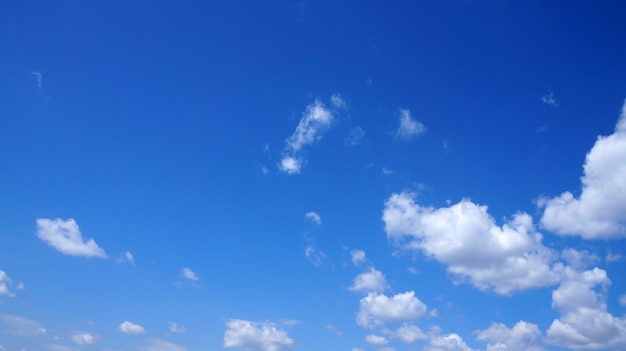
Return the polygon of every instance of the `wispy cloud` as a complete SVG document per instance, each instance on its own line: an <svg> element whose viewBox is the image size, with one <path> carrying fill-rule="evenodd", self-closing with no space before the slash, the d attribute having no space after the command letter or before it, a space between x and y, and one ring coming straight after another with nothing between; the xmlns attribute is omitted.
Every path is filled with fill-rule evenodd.
<svg viewBox="0 0 626 351"><path fill-rule="evenodd" d="M201 279L189 268L188 267L184 267L181 272L181 276L185 278L193 281L197 281Z"/></svg>
<svg viewBox="0 0 626 351"><path fill-rule="evenodd" d="M363 141L365 137L365 133L363 129L359 126L352 128L348 133L344 141L346 146L350 147L354 147L360 145Z"/></svg>
<svg viewBox="0 0 626 351"><path fill-rule="evenodd" d="M549 92L541 97L542 102L548 105L553 107L557 107L559 105L557 100L555 99L553 91L549 91Z"/></svg>
<svg viewBox="0 0 626 351"><path fill-rule="evenodd" d="M42 218L36 220L38 228L37 233L38 237L62 253L67 255L76 256L94 257L105 258L107 257L103 249L99 247L93 239L83 239L78 225L74 219L63 220L59 218L53 220Z"/></svg>
<svg viewBox="0 0 626 351"><path fill-rule="evenodd" d="M187 351L186 348L168 341L159 339L149 339L146 345L140 347L138 351Z"/></svg>
<svg viewBox="0 0 626 351"><path fill-rule="evenodd" d="M411 112L407 109L399 109L400 116L399 117L399 124L398 128L393 131L392 134L396 139L407 141L413 139L418 136L424 134L426 131L426 127L420 122L411 117Z"/></svg>
<svg viewBox="0 0 626 351"><path fill-rule="evenodd" d="M12 285L12 281L10 277L2 270L0 270L0 296L4 296L13 297L15 296L15 294L9 290L9 286Z"/></svg>
<svg viewBox="0 0 626 351"><path fill-rule="evenodd" d="M41 326L38 322L20 316L8 314L0 313L0 324L2 327L1 332L14 335L21 336L29 336L42 335L47 333L47 330Z"/></svg>
<svg viewBox="0 0 626 351"><path fill-rule="evenodd" d="M177 333L184 333L186 332L186 328L183 326L173 322L169 322L170 329L169 327L170 332Z"/></svg>
<svg viewBox="0 0 626 351"><path fill-rule="evenodd" d="M343 336L344 332L339 330L332 325L328 324L325 328L326 329L334 334L338 336Z"/></svg>
<svg viewBox="0 0 626 351"><path fill-rule="evenodd" d="M36 85L37 89L41 91L43 88L43 77L41 72L37 70L34 70L30 73L35 77L36 81Z"/></svg>
<svg viewBox="0 0 626 351"><path fill-rule="evenodd" d="M327 260L327 255L322 251L317 249L316 243L313 239L307 238L308 243L305 249L305 256L314 266L318 267L322 267L328 265Z"/></svg>
<svg viewBox="0 0 626 351"><path fill-rule="evenodd" d="M134 256L128 251L127 251L121 255L120 256L117 261L119 263L129 263L134 265L135 261L134 260Z"/></svg>
<svg viewBox="0 0 626 351"><path fill-rule="evenodd" d="M319 214L313 211L312 211L305 214L305 218L306 218L311 221L318 225L322 223L322 222L321 218Z"/></svg>
<svg viewBox="0 0 626 351"><path fill-rule="evenodd" d="M74 332L71 336L71 340L75 343L81 345L93 345L95 342L95 337L89 333L85 332Z"/></svg>

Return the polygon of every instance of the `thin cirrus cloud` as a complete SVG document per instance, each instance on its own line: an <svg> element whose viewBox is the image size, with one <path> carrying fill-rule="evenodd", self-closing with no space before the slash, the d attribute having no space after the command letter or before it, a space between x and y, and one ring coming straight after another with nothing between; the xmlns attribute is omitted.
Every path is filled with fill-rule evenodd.
<svg viewBox="0 0 626 351"><path fill-rule="evenodd" d="M226 322L227 329L224 335L224 348L241 348L247 351L289 351L293 349L294 340L290 338L285 330L277 328L275 324L267 322L254 322L246 320L236 319L231 319Z"/></svg>
<svg viewBox="0 0 626 351"><path fill-rule="evenodd" d="M399 140L407 141L411 140L420 135L426 133L426 127L420 122L412 117L411 112L407 109L399 109L399 114L400 114L398 122L399 126L394 130L392 132L393 137Z"/></svg>
<svg viewBox="0 0 626 351"><path fill-rule="evenodd" d="M600 239L621 238L626 236L626 100L613 134L606 136L599 136L594 145L586 156L581 179L582 189L580 196L575 197L569 190L554 198L543 198L539 200L539 206L545 208L540 222L543 227L560 235L575 235L587 239Z"/></svg>
<svg viewBox="0 0 626 351"><path fill-rule="evenodd" d="M36 220L37 226L37 236L41 239L60 252L67 255L76 256L106 258L107 256L104 250L98 246L96 242L92 239L84 239L78 225L74 219L63 220L59 218L53 220L49 219L41 218Z"/></svg>
<svg viewBox="0 0 626 351"><path fill-rule="evenodd" d="M467 280L480 290L493 289L496 293L505 295L515 291L548 286L558 283L560 279L559 272L561 265L555 261L558 255L542 244L542 235L536 231L530 216L524 213L518 213L508 222L501 226L496 225L486 206L480 206L466 199L448 207L436 208L421 206L415 202L415 194L406 192L393 194L386 202L383 217L387 236L393 244L403 250L412 251L421 251L427 256L447 265L448 270L460 282Z"/></svg>
<svg viewBox="0 0 626 351"><path fill-rule="evenodd" d="M305 147L313 144L321 139L324 131L329 128L335 119L336 114L341 110L347 109L347 105L340 95L336 94L331 96L330 102L330 106L328 106L318 99L308 105L293 134L285 140L285 147L283 151L283 157L277 167L282 171L288 174L299 174L306 161L302 155L302 151Z"/></svg>
<svg viewBox="0 0 626 351"><path fill-rule="evenodd" d="M28 319L20 316L2 313L0 313L0 332L13 335L20 336L31 336L42 335L47 334L47 330L39 323L33 320Z"/></svg>
<svg viewBox="0 0 626 351"><path fill-rule="evenodd" d="M128 321L124 321L118 326L118 330L124 334L133 335L141 334L145 333L145 329L142 326Z"/></svg>

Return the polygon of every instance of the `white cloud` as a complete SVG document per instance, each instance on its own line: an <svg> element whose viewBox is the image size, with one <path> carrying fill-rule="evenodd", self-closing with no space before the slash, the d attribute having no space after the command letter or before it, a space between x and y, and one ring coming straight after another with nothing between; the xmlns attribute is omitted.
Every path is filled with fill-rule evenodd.
<svg viewBox="0 0 626 351"><path fill-rule="evenodd" d="M16 295L15 294L9 290L9 286L12 285L12 281L8 275L2 270L0 270L0 296L5 295L3 296L13 297Z"/></svg>
<svg viewBox="0 0 626 351"><path fill-rule="evenodd" d="M128 251L124 252L117 261L119 263L129 262L127 263L133 264L135 263L134 258L134 256Z"/></svg>
<svg viewBox="0 0 626 351"><path fill-rule="evenodd" d="M542 237L535 229L530 216L524 213L519 213L501 227L496 225L492 216L488 214L486 206L479 206L465 199L454 205L440 208L424 207L416 203L414 194L403 192L398 194L394 194L386 201L383 216L387 237L397 246L405 250L421 250L427 255L447 265L447 270L460 280L468 279L476 287L482 290L492 289L498 294L508 294L513 291L547 286L555 284L561 279L558 273L561 264L552 265L556 255L541 243Z"/></svg>
<svg viewBox="0 0 626 351"><path fill-rule="evenodd" d="M305 218L306 218L319 225L320 223L321 225L322 221L320 215L317 213L312 211L305 214Z"/></svg>
<svg viewBox="0 0 626 351"><path fill-rule="evenodd" d="M170 332L177 333L184 333L186 332L186 328L184 326L180 325L180 326L173 322L169 322L170 330Z"/></svg>
<svg viewBox="0 0 626 351"><path fill-rule="evenodd" d="M348 133L344 141L346 146L350 147L354 147L360 145L365 137L365 133L363 129L359 126L352 128Z"/></svg>
<svg viewBox="0 0 626 351"><path fill-rule="evenodd" d="M412 118L409 109L400 109L399 126L396 130L393 131L393 136L398 139L405 140L409 140L420 135L425 133L426 129L424 125L420 122Z"/></svg>
<svg viewBox="0 0 626 351"><path fill-rule="evenodd" d="M308 244L305 249L305 256L313 265L317 267L321 267L327 265L327 255L322 251L317 249L316 244L314 240L309 238L308 240Z"/></svg>
<svg viewBox="0 0 626 351"><path fill-rule="evenodd" d="M125 321L119 325L118 328L119 331L125 334L131 335L135 335L145 333L145 329L140 325L127 321Z"/></svg>
<svg viewBox="0 0 626 351"><path fill-rule="evenodd" d="M352 347L352 351L365 351L363 349L359 348L355 348L357 347L353 348Z"/></svg>
<svg viewBox="0 0 626 351"><path fill-rule="evenodd" d="M67 255L78 256L107 258L103 249L99 247L93 239L83 239L78 225L74 219L69 219L65 221L59 218L53 220L41 218L36 220L38 228L37 233L38 237L62 253Z"/></svg>
<svg viewBox="0 0 626 351"><path fill-rule="evenodd" d="M339 94L333 94L330 99L331 100L331 104L337 109L347 109L348 107L347 103L345 102Z"/></svg>
<svg viewBox="0 0 626 351"><path fill-rule="evenodd" d="M606 297L604 292L611 283L604 270L596 268L582 272L566 267L564 271L564 278L560 285L552 294L552 305L560 314L560 318L553 321L546 334L546 340L549 344L573 350L594 350L623 348L626 343L626 315L619 318L607 312ZM597 286L601 287L601 292L595 290Z"/></svg>
<svg viewBox="0 0 626 351"><path fill-rule="evenodd" d="M624 256L620 254L614 253L610 250L607 250L606 258L605 259L607 263L619 262L623 260L624 260L625 257Z"/></svg>
<svg viewBox="0 0 626 351"><path fill-rule="evenodd" d="M95 341L95 340L94 336L88 333L84 332L78 332L71 335L71 338L74 343L81 345L93 345Z"/></svg>
<svg viewBox="0 0 626 351"><path fill-rule="evenodd" d="M618 302L620 306L626 307L626 294L621 294L623 295L620 295Z"/></svg>
<svg viewBox="0 0 626 351"><path fill-rule="evenodd" d="M365 337L365 341L370 344L377 345L386 345L388 342L386 338L382 336L371 334L370 334Z"/></svg>
<svg viewBox="0 0 626 351"><path fill-rule="evenodd" d="M43 86L42 81L42 74L40 71L34 70L30 73L35 77L36 81L36 85L38 90L42 90Z"/></svg>
<svg viewBox="0 0 626 351"><path fill-rule="evenodd" d="M317 99L312 103L308 105L294 132L285 142L285 148L283 151L283 157L278 165L279 169L289 174L296 174L300 173L302 167L305 162L300 155L303 148L320 140L322 132L328 128L333 122L337 109L344 109L348 107L338 94L331 97L331 103L332 107L328 108L324 103Z"/></svg>
<svg viewBox="0 0 626 351"><path fill-rule="evenodd" d="M382 292L388 289L389 285L387 284L386 279L383 273L373 268L368 271L360 274L355 277L354 281L352 286L348 289L352 291L365 292Z"/></svg>
<svg viewBox="0 0 626 351"><path fill-rule="evenodd" d="M184 347L164 340L156 339L148 339L148 344L139 348L140 351L188 351Z"/></svg>
<svg viewBox="0 0 626 351"><path fill-rule="evenodd" d="M190 269L191 268L185 267L181 270L181 276L185 278L193 281L197 281L201 279Z"/></svg>
<svg viewBox="0 0 626 351"><path fill-rule="evenodd" d="M332 325L328 324L325 328L334 334L338 336L342 336L344 333L336 328Z"/></svg>
<svg viewBox="0 0 626 351"><path fill-rule="evenodd" d="M541 222L543 227L558 234L565 235L578 235L586 239L626 237L626 101L614 133L608 136L599 136L586 158L581 179L582 187L582 193L576 198L569 190L556 197L550 199L546 198L539 200L539 206L545 207Z"/></svg>
<svg viewBox="0 0 626 351"><path fill-rule="evenodd" d="M424 340L428 339L428 335L424 333L421 329L414 325L403 323L403 325L399 327L396 331L385 330L384 332L392 338L400 339L402 341L407 344L411 344L418 340Z"/></svg>
<svg viewBox="0 0 626 351"><path fill-rule="evenodd" d="M247 351L286 351L291 350L294 342L288 335L286 331L281 329L277 329L275 325L271 323L258 323L245 320L236 319L232 319L226 322L227 329L224 335L224 348L230 348L235 347L242 348Z"/></svg>
<svg viewBox="0 0 626 351"><path fill-rule="evenodd" d="M351 260L354 265L358 267L363 265L367 262L366 255L364 251L359 249L355 249L351 251Z"/></svg>
<svg viewBox="0 0 626 351"><path fill-rule="evenodd" d="M541 97L542 102L553 107L557 107L558 106L558 102L557 101L554 97L554 93L553 91L549 91L549 92Z"/></svg>
<svg viewBox="0 0 626 351"><path fill-rule="evenodd" d="M4 333L20 336L27 336L42 335L47 333L47 330L41 326L38 322L19 316L2 313L0 313L0 323L3 327L0 331Z"/></svg>
<svg viewBox="0 0 626 351"><path fill-rule="evenodd" d="M400 322L416 320L423 316L426 312L426 307L415 295L413 291L402 293L389 297L383 294L374 293L370 293L365 297L360 300L360 307L357 316L357 325L370 329L378 325L381 325L387 322Z"/></svg>
<svg viewBox="0 0 626 351"><path fill-rule="evenodd" d="M430 340L428 345L424 347L424 351L473 351L464 341L460 335L452 333L454 334L440 335L435 335L431 336Z"/></svg>
<svg viewBox="0 0 626 351"><path fill-rule="evenodd" d="M503 324L495 323L487 329L479 332L477 336L477 340L487 342L487 346L486 351L541 351L546 350L538 345L541 341L541 333L537 325L523 321L519 321L510 329Z"/></svg>
<svg viewBox="0 0 626 351"><path fill-rule="evenodd" d="M279 165L279 169L289 174L296 174L300 173L302 166L302 160L291 156L284 156Z"/></svg>

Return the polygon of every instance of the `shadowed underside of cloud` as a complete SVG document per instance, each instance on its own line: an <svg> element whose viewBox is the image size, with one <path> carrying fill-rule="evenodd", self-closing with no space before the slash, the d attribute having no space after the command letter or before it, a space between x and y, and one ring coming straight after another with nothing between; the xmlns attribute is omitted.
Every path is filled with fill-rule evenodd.
<svg viewBox="0 0 626 351"><path fill-rule="evenodd" d="M592 148L586 156L583 175L581 179L582 189L580 196L576 197L568 191L554 198L544 198L539 201L539 205L545 209L540 223L544 228L562 235L578 235L586 239L609 238L620 238L626 236L626 100L613 135L599 137Z"/></svg>

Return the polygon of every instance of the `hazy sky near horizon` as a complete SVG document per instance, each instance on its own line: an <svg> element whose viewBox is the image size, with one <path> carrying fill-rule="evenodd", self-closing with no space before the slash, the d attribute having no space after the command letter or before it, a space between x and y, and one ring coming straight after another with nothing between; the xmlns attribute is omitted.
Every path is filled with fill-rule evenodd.
<svg viewBox="0 0 626 351"><path fill-rule="evenodd" d="M27 0L0 2L0 351L193 351L197 350L312 351L626 350L626 4L618 1L496 1L450 0L392 1L365 0L171 1Z"/></svg>

